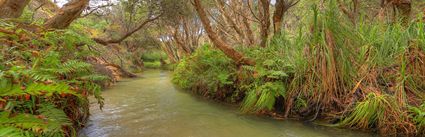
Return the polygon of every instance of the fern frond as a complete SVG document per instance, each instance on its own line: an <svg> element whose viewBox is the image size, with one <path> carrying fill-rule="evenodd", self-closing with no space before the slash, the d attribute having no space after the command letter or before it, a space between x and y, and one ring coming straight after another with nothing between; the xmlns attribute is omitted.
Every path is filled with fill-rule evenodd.
<svg viewBox="0 0 425 137"><path fill-rule="evenodd" d="M55 76L51 74L47 73L44 73L41 71L30 70L29 72L28 70L28 76L32 78L33 80L38 81L46 81L55 79Z"/></svg>
<svg viewBox="0 0 425 137"><path fill-rule="evenodd" d="M15 116L11 117L10 112L0 112L0 125L5 126L17 128L24 130L27 130L33 132L37 134L41 134L43 131L47 129L47 125L45 121L42 119L40 119L33 115L29 114L19 114ZM14 130L14 132L17 132L17 130Z"/></svg>
<svg viewBox="0 0 425 137"><path fill-rule="evenodd" d="M80 73L89 72L92 66L91 64L84 62L76 60L70 60L60 65L59 67L55 68L48 68L44 69L45 71L56 74L64 75L68 75L72 73Z"/></svg>
<svg viewBox="0 0 425 137"><path fill-rule="evenodd" d="M109 77L102 75L95 74L91 74L89 75L85 75L80 77L79 79L86 81L105 81L110 79Z"/></svg>
<svg viewBox="0 0 425 137"><path fill-rule="evenodd" d="M62 130L62 126L71 126L72 124L70 120L64 112L63 110L56 108L57 107L52 104L48 103L44 103L46 104L41 104L41 108L38 111L39 113L47 118L49 122L48 121L48 126L46 131L45 134L51 134L64 132Z"/></svg>
<svg viewBox="0 0 425 137"><path fill-rule="evenodd" d="M24 90L21 86L17 85L15 85L10 89L12 90L0 92L0 96L17 96L26 94L35 95L42 95L51 96L54 94L65 93L74 95L79 97L80 95L70 90L70 86L65 83L60 83L48 84L34 83L30 83Z"/></svg>
<svg viewBox="0 0 425 137"><path fill-rule="evenodd" d="M25 136L25 132L27 132L21 129L9 126L2 126L4 125L0 126L0 136L3 137L31 137L29 136Z"/></svg>
<svg viewBox="0 0 425 137"><path fill-rule="evenodd" d="M89 82L90 83L86 83L84 86L84 88L88 90L89 92L89 94L93 95L97 100L100 107L101 108L103 107L104 103L104 99L101 95L101 87L97 84Z"/></svg>

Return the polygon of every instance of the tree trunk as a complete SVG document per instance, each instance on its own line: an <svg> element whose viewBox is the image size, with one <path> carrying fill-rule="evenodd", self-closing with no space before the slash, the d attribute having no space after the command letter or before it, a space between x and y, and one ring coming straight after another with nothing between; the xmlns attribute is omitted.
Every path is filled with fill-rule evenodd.
<svg viewBox="0 0 425 137"><path fill-rule="evenodd" d="M249 46L251 46L255 44L256 42L253 32L251 28L251 24L248 19L248 17L250 17L254 15L249 16L251 15L248 14L251 13L249 8L250 8L248 3L249 1L243 3L242 8L243 8L242 11L243 16L244 16L242 20L244 28L245 28L245 31L248 41L247 41Z"/></svg>
<svg viewBox="0 0 425 137"><path fill-rule="evenodd" d="M225 6L225 2L222 0L216 0L216 2L219 8L220 13L223 15L224 21L229 26L236 32L238 38L237 39L241 42L239 43L243 43L245 36L242 30L236 25L235 20L234 22L235 17L230 17L232 16L228 13L230 12L226 10Z"/></svg>
<svg viewBox="0 0 425 137"><path fill-rule="evenodd" d="M350 11L349 8L347 8L343 2L344 1L338 0L337 3L338 1L339 8L342 12L348 16L350 20L353 24L357 24L357 20L359 12L359 8L360 4L359 0L352 0L352 3L353 5Z"/></svg>
<svg viewBox="0 0 425 137"><path fill-rule="evenodd" d="M89 1L90 0L71 0L71 1L64 5L53 17L46 21L47 22L43 25L47 28L62 29L63 29L67 28L74 20L80 17L80 15L84 9L88 5Z"/></svg>
<svg viewBox="0 0 425 137"><path fill-rule="evenodd" d="M171 49L171 45L170 42L163 42L161 45L161 47L165 52L170 60L170 63L176 63L178 60L175 55L172 48Z"/></svg>
<svg viewBox="0 0 425 137"><path fill-rule="evenodd" d="M0 18L16 18L20 17L23 12L24 9L28 4L30 0L0 0Z"/></svg>
<svg viewBox="0 0 425 137"><path fill-rule="evenodd" d="M273 14L273 22L274 32L275 34L279 34L281 30L283 20L283 16L287 11L290 8L296 5L300 0L276 0L276 3L275 10Z"/></svg>
<svg viewBox="0 0 425 137"><path fill-rule="evenodd" d="M276 0L275 13L274 11L273 18L273 26L274 32L275 34L279 33L281 28L283 15L285 12L285 8L284 1L282 0Z"/></svg>
<svg viewBox="0 0 425 137"><path fill-rule="evenodd" d="M209 20L205 11L200 1L201 0L194 0L194 4L195 8L204 27L209 37L215 46L223 52L224 52L225 55L233 60L239 65L255 65L255 63L254 61L244 57L244 55L238 52L234 49L231 47L220 38L218 36L214 30L212 28L210 24L210 20Z"/></svg>
<svg viewBox="0 0 425 137"><path fill-rule="evenodd" d="M403 22L403 23L407 24L410 18L412 11L412 1L410 0L381 0L381 9L379 14L380 20L383 20L383 16L385 15L385 10L388 6L392 6L393 12L393 21L395 22L399 20L397 19L401 19ZM398 17L397 15L398 12Z"/></svg>
<svg viewBox="0 0 425 137"><path fill-rule="evenodd" d="M270 11L269 13L270 1L268 0L259 0L259 10L260 10L259 14L261 30L260 29L261 35L261 41L260 46L262 47L266 47L267 45L268 38L269 34L270 20Z"/></svg>
<svg viewBox="0 0 425 137"><path fill-rule="evenodd" d="M403 23L407 24L409 21L412 11L412 5L411 0L399 0L398 3L394 3L394 5L397 9L400 15L399 15L401 19L403 22Z"/></svg>

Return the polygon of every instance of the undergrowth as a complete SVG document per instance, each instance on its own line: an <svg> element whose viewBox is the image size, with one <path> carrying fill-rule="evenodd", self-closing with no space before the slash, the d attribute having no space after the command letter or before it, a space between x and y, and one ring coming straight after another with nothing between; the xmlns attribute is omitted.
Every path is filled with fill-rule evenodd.
<svg viewBox="0 0 425 137"><path fill-rule="evenodd" d="M225 89L231 89L235 88L232 85L235 80L236 73L236 68L234 64L230 59L226 58L224 54L218 50L213 48L209 45L205 45L198 48L195 53L191 56L183 59L175 68L173 77L172 81L177 85L182 88L187 89L192 89L202 95L216 98L221 99L225 99L232 96L232 95L227 94Z"/></svg>
<svg viewBox="0 0 425 137"><path fill-rule="evenodd" d="M311 17L306 20L307 24L300 26L297 33L284 33L274 37L266 48L256 47L239 47L239 51L248 57L256 60L256 66L236 66L219 51L209 46L203 46L192 55L183 59L178 65L173 76L173 82L180 87L194 91L201 94L214 95L218 89L223 89L223 86L231 88L224 91L228 97L236 96L245 98L235 101L241 104L241 112L277 112L279 116L305 119L311 121L319 119L329 122L329 125L375 131L383 135L396 136L423 136L425 131L424 127L425 73L425 29L423 21L417 21L406 24L393 23L389 24L378 21L361 18L358 24L353 24L347 20L345 15L339 11L335 1L329 1L329 7L323 10L313 5Z"/></svg>
<svg viewBox="0 0 425 137"><path fill-rule="evenodd" d="M102 108L103 103L103 99L100 95L101 88L99 82L107 81L110 78L94 73L93 66L85 61L86 57L96 55L90 51L88 46L94 43L86 36L71 30L41 32L37 32L37 26L30 26L33 28L17 27L20 23L5 21L0 21L0 54L0 136L76 136L79 128L83 127L88 117L88 96L93 94Z"/></svg>

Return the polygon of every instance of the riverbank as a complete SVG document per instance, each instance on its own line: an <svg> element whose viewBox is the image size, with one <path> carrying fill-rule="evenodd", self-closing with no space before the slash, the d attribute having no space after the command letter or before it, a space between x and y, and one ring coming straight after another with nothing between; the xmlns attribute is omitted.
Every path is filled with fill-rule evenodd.
<svg viewBox="0 0 425 137"><path fill-rule="evenodd" d="M98 58L97 54L89 49L95 46L93 41L86 35L77 30L72 29L41 32L43 28L37 25L30 25L16 21L12 21L0 20L0 132L0 136L76 136L76 132L84 126L89 116L89 107L88 96L93 96L96 100L98 107L102 107L103 103L103 99L100 94L102 88L114 82L117 75L113 75L113 67L107 65L97 64L89 59ZM121 68L115 68L116 72L120 72Z"/></svg>
<svg viewBox="0 0 425 137"><path fill-rule="evenodd" d="M284 34L274 37L266 47L239 47L238 51L257 63L253 65L244 65L226 57L223 52L208 44L198 48L193 54L180 61L175 70L173 82L180 87L200 95L216 100L241 104L241 112L268 115L282 119L290 118L311 121L322 121L331 126L365 130L378 133L385 136L423 136L425 132L425 106L424 102L425 98L425 67L424 26L424 22L415 22L408 25L398 24L387 25L376 23L362 23L355 27L351 24L336 21L343 20L332 10L322 12L314 11L314 19L312 25L307 27L312 29L294 34Z"/></svg>

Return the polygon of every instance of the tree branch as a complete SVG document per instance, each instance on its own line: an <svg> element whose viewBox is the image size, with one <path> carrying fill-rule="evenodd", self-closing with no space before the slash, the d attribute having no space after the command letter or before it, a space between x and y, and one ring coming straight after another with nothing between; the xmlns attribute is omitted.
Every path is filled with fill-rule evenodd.
<svg viewBox="0 0 425 137"><path fill-rule="evenodd" d="M116 6L113 4L108 4L104 5L98 6L91 10L87 13L79 17L82 18L86 17L93 13L99 9L107 7Z"/></svg>
<svg viewBox="0 0 425 137"><path fill-rule="evenodd" d="M158 19L158 18L163 14L159 15L155 17L148 19L143 22L136 28L122 36L121 38L117 39L113 39L107 40L100 38L93 38L94 41L100 44L105 45L111 44L115 44L119 43L123 41L130 36L141 29L149 23Z"/></svg>

